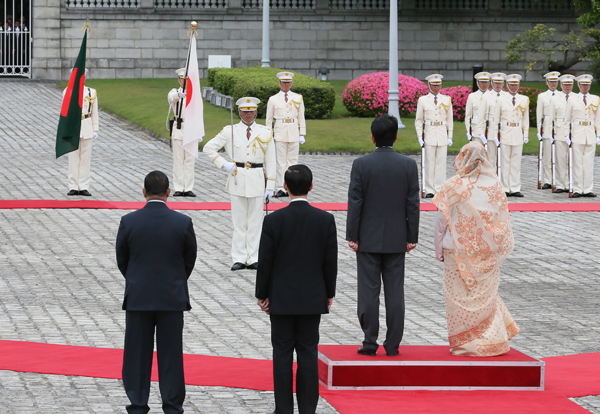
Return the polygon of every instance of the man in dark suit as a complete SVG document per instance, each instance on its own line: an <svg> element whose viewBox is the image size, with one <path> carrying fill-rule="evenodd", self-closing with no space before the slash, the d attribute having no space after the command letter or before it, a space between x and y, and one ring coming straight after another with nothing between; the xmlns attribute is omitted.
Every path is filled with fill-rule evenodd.
<svg viewBox="0 0 600 414"><path fill-rule="evenodd" d="M374 152L356 159L352 167L348 196L347 232L346 237L350 246L357 254L358 304L358 318L364 334L363 346L357 350L359 354L375 356L379 346L377 342L379 327L379 299L382 279L384 286L387 332L383 345L388 356L398 355L398 348L403 335L405 310L404 297L404 276L405 254L415 247L418 239L419 217L419 192L418 169L415 161L405 156L396 153L392 147L397 138L398 122L393 116L383 115L374 120L371 126L372 140L376 147Z"/></svg>
<svg viewBox="0 0 600 414"><path fill-rule="evenodd" d="M293 165L284 173L284 187L291 199L290 205L265 217L260 242L256 286L256 295L260 308L270 315L273 352L273 374L274 378L275 414L293 414L293 353L295 348L297 356L296 395L300 414L314 414L319 396L318 369L318 353L320 315L328 313L334 297L337 274L337 251L336 228L333 215L310 206L307 200L307 193L312 190L312 172L304 165Z"/></svg>
<svg viewBox="0 0 600 414"><path fill-rule="evenodd" d="M191 218L169 209L165 203L170 193L168 176L159 171L153 171L145 177L143 194L147 201L145 207L122 217L116 240L116 254L118 267L126 280L125 295L122 309L126 310L125 344L122 375L124 387L131 403L126 407L129 414L147 413L154 343L154 334L156 328L157 357L163 411L168 414L183 413L182 405L185 397L182 336L183 324L183 311L191 310L187 281L195 265L197 245Z"/></svg>

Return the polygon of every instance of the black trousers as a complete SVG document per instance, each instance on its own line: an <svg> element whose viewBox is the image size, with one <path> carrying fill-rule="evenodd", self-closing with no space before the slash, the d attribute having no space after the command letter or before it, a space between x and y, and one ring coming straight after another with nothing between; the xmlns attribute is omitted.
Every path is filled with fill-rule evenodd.
<svg viewBox="0 0 600 414"><path fill-rule="evenodd" d="M122 374L124 387L131 404L126 407L128 414L146 414L149 410L148 402L150 389L151 372L154 346L154 336L156 327L157 358L159 377L159 387L163 403L162 407L165 414L176 414L183 413L183 402L185 398L185 387L183 365L182 332L183 328L183 311L126 311L125 345Z"/></svg>
<svg viewBox="0 0 600 414"><path fill-rule="evenodd" d="M377 341L379 329L379 301L382 279L384 287L387 333L383 345L387 353L395 352L398 348L403 336L405 314L404 283L405 253L373 253L357 252L358 301L358 319L364 334L363 346L368 349L377 350L378 346Z"/></svg>
<svg viewBox="0 0 600 414"><path fill-rule="evenodd" d="M273 349L273 368L275 407L275 414L293 414L294 410L293 395L293 353L296 349L297 361L296 384L296 392L299 414L315 414L319 396L318 367L318 352L320 315L271 315L271 338Z"/></svg>

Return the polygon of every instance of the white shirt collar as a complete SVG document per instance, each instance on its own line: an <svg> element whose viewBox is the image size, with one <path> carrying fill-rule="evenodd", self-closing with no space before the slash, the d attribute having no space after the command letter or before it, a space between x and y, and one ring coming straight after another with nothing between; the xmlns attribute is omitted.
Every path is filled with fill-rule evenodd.
<svg viewBox="0 0 600 414"><path fill-rule="evenodd" d="M256 125L256 124L255 120L249 127L252 132ZM248 128L248 126L242 122L240 122L242 126L246 129Z"/></svg>
<svg viewBox="0 0 600 414"><path fill-rule="evenodd" d="M296 198L292 200L291 199L290 203L298 201L303 201L307 202L309 201L305 198Z"/></svg>
<svg viewBox="0 0 600 414"><path fill-rule="evenodd" d="M285 99L285 94L287 93L284 93L284 92L280 90L280 92L279 92L281 96L281 97ZM287 92L288 97L288 101L291 97L291 90Z"/></svg>
<svg viewBox="0 0 600 414"><path fill-rule="evenodd" d="M152 199L153 200L148 200L147 203L154 202L160 202L166 204L166 202L162 200Z"/></svg>

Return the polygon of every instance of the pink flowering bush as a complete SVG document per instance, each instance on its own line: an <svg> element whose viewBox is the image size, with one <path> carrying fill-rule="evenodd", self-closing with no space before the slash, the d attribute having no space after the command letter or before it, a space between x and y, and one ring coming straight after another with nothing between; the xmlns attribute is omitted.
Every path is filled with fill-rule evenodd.
<svg viewBox="0 0 600 414"><path fill-rule="evenodd" d="M388 112L388 108L389 72L378 72L361 76L348 83L343 93L343 104L351 114L361 117L375 117L384 114ZM399 91L399 108L401 116L406 116L416 111L417 102L419 97L428 93L428 89L425 83L415 78L400 74L398 75Z"/></svg>
<svg viewBox="0 0 600 414"><path fill-rule="evenodd" d="M453 86L455 87L442 88L440 91L441 94L446 95L450 97L452 102L453 112L454 121L464 121L466 104L469 94L472 93L472 86Z"/></svg>
<svg viewBox="0 0 600 414"><path fill-rule="evenodd" d="M539 89L527 87L520 87L518 93L529 97L529 111L530 125L535 127L536 123L536 118L537 100L538 96L541 92Z"/></svg>

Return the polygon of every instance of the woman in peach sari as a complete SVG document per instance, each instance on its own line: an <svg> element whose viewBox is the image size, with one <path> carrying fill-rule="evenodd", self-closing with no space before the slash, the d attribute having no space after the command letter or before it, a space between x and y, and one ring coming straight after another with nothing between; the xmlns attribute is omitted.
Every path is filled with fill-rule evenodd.
<svg viewBox="0 0 600 414"><path fill-rule="evenodd" d="M450 347L453 355L486 357L504 354L509 351L509 340L520 331L499 295L500 266L513 249L513 238L506 197L499 180L488 159L484 148L480 143L472 142L462 148L454 163L457 174L445 182L433 200L439 211L436 224L435 237L436 257L445 264L443 285Z"/></svg>

